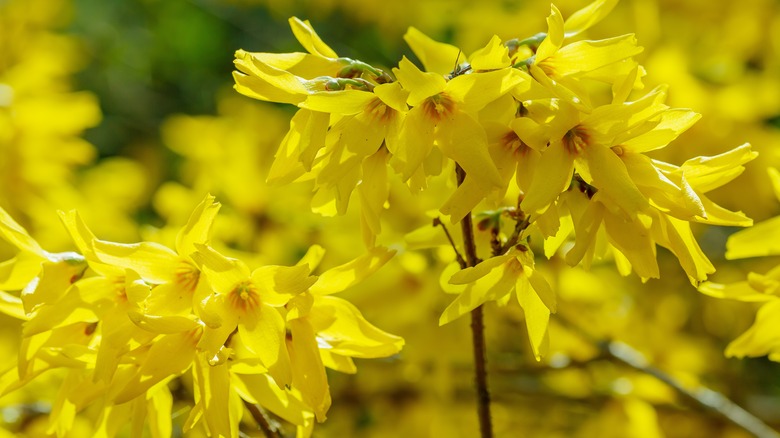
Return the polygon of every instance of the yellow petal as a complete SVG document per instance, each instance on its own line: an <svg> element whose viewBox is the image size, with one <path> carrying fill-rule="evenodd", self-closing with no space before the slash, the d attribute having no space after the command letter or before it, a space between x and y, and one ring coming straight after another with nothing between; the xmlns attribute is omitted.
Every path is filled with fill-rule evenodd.
<svg viewBox="0 0 780 438"><path fill-rule="evenodd" d="M142 395L156 384L170 377L180 375L191 366L195 355L195 348L199 331L195 330L180 333L165 335L156 340L149 350L144 361L132 379L116 394L114 402L118 404L124 403Z"/></svg>
<svg viewBox="0 0 780 438"><path fill-rule="evenodd" d="M320 356L314 331L306 319L296 319L289 322L292 338L289 344L293 375L292 386L300 391L303 399L313 410L319 422L325 421L327 412L331 403L331 398L326 374Z"/></svg>
<svg viewBox="0 0 780 438"><path fill-rule="evenodd" d="M296 38L306 50L310 53L321 56L331 58L336 58L338 55L326 44L322 41L315 31L308 20L303 21L295 17L291 17L288 21Z"/></svg>
<svg viewBox="0 0 780 438"><path fill-rule="evenodd" d="M649 230L645 229L643 225L623 218L607 212L604 217L604 225L611 244L625 256L631 264L637 274L643 279L650 278L658 278L660 274L656 259L655 244L651 238Z"/></svg>
<svg viewBox="0 0 780 438"><path fill-rule="evenodd" d="M570 184L574 168L574 157L567 152L561 141L555 141L543 152L529 189L519 207L526 213L531 215L544 213L555 200Z"/></svg>
<svg viewBox="0 0 780 438"><path fill-rule="evenodd" d="M422 71L404 56L399 63L399 67L392 70L404 89L410 93L407 101L410 106L417 106L425 99L444 91L446 84L445 78L439 74Z"/></svg>
<svg viewBox="0 0 780 438"><path fill-rule="evenodd" d="M757 314L754 324L744 333L738 338L731 342L726 349L726 356L741 358L746 356L751 357L765 356L771 352L776 353L778 342L776 326L778 319L780 319L780 300L773 300L760 308Z"/></svg>
<svg viewBox="0 0 780 438"><path fill-rule="evenodd" d="M456 101L460 103L460 108L468 112L475 112L480 110L490 103L512 90L523 78L515 69L507 68L476 74L472 74L459 76L447 82L444 92Z"/></svg>
<svg viewBox="0 0 780 438"><path fill-rule="evenodd" d="M15 221L4 209L0 207L0 236L12 245L20 250L29 252L45 258L47 254L40 246L27 232L24 228Z"/></svg>
<svg viewBox="0 0 780 438"><path fill-rule="evenodd" d="M389 157L388 151L383 148L364 160L362 164L362 179L357 188L358 193L361 204L361 217L364 228L370 235L364 239L368 247L372 247L374 243L374 236L380 234L381 230L381 225L380 218L389 195L389 188L387 170L387 165Z"/></svg>
<svg viewBox="0 0 780 438"><path fill-rule="evenodd" d="M700 285L698 289L703 294L717 298L724 299L730 299L747 302L762 302L776 300L775 296L758 291L751 286L748 281L741 281L729 284L722 284L710 282L706 282Z"/></svg>
<svg viewBox="0 0 780 438"><path fill-rule="evenodd" d="M477 71L484 70L492 70L510 67L510 60L508 54L508 49L503 43L500 37L494 35L491 39L487 46L476 51L470 56L470 64L473 70Z"/></svg>
<svg viewBox="0 0 780 438"><path fill-rule="evenodd" d="M176 250L180 256L189 258L189 255L196 251L194 244L208 244L213 223L222 204L215 202L215 196L208 194L195 208L184 227L177 233L176 242Z"/></svg>
<svg viewBox="0 0 780 438"><path fill-rule="evenodd" d="M642 47L637 46L637 41L635 35L629 34L621 36L597 41L580 41L564 46L550 58L544 61L545 65L554 72L557 77L593 71L613 63L635 56L643 51Z"/></svg>
<svg viewBox="0 0 780 438"><path fill-rule="evenodd" d="M292 375L290 361L285 342L285 321L276 309L261 305L256 318L251 321L245 320L240 321L238 325L238 334L243 344L261 361L280 388L291 385Z"/></svg>
<svg viewBox="0 0 780 438"><path fill-rule="evenodd" d="M606 16L607 16L618 2L618 0L595 0L594 2L575 12L565 21L564 28L567 38L574 36L586 30L599 22Z"/></svg>
<svg viewBox="0 0 780 438"><path fill-rule="evenodd" d="M551 13L547 19L548 29L546 38L540 44L536 52L534 64L537 64L542 61L555 54L562 45L564 37L564 22L561 13L555 5L551 4Z"/></svg>
<svg viewBox="0 0 780 438"><path fill-rule="evenodd" d="M547 330L550 316L550 311L537 294L533 291L528 279L524 276L519 276L517 280L516 291L518 301L524 312L526 321L526 325L533 352L537 361L541 360L541 356L545 353L547 343L549 342Z"/></svg>
<svg viewBox="0 0 780 438"><path fill-rule="evenodd" d="M751 227L733 234L729 237L726 247L726 258L730 260L752 257L756 257L774 255L780 254L780 221L780 216L778 216L759 223Z"/></svg>
<svg viewBox="0 0 780 438"><path fill-rule="evenodd" d="M304 255L295 265L308 265L310 271L314 271L317 267L323 258L325 253L325 249L320 246L315 244L309 247L307 251Z"/></svg>
<svg viewBox="0 0 780 438"><path fill-rule="evenodd" d="M132 244L124 244L95 240L93 246L96 255L101 262L114 266L132 270L140 274L143 279L150 283L159 284L174 281L176 269L181 259L175 252L164 246L153 242L144 242Z"/></svg>
<svg viewBox="0 0 780 438"><path fill-rule="evenodd" d="M77 211L73 210L66 212L58 212L61 220L68 231L76 246L87 260L91 268L103 276L113 276L118 277L124 275L124 269L101 262L94 251L93 242L97 240L81 218Z"/></svg>
<svg viewBox="0 0 780 438"><path fill-rule="evenodd" d="M422 63L426 71L436 73L443 75L449 74L465 57L457 47L445 43L437 42L413 27L409 27L404 37L404 39L417 57Z"/></svg>
<svg viewBox="0 0 780 438"><path fill-rule="evenodd" d="M383 247L375 247L370 249L367 253L345 264L332 268L321 274L310 290L312 294L321 295L337 293L342 291L360 282L385 264L396 252Z"/></svg>
<svg viewBox="0 0 780 438"><path fill-rule="evenodd" d="M300 103L299 107L321 112L346 115L356 114L364 110L367 104L372 100L376 98L373 93L359 90L341 90L318 93L315 93L307 97L306 100Z"/></svg>
<svg viewBox="0 0 780 438"><path fill-rule="evenodd" d="M234 71L233 76L235 83L234 88L240 93L249 97L265 101L294 104L302 102L310 92L306 86L304 80L286 71L277 69L252 59L251 54L238 50L234 63L240 71Z"/></svg>
<svg viewBox="0 0 780 438"><path fill-rule="evenodd" d="M257 268L253 271L251 277L252 281L258 288L260 292L262 301L267 304L276 307L284 306L292 297L307 290L317 281L317 276L310 276L310 270L308 265L300 265L289 267L272 265L268 265Z"/></svg>
<svg viewBox="0 0 780 438"><path fill-rule="evenodd" d="M201 267L213 289L220 294L226 294L230 292L239 284L250 279L250 273L248 267L242 261L235 259L226 257L207 245L199 244L194 244L198 251L190 255L195 262Z"/></svg>
<svg viewBox="0 0 780 438"><path fill-rule="evenodd" d="M422 106L417 106L409 111L408 115L404 119L401 126L401 131L394 146L390 151L394 154L394 158L398 159L402 163L401 170L402 176L405 181L412 177L420 168L433 147L435 139L434 132L435 126L428 119Z"/></svg>
<svg viewBox="0 0 780 438"><path fill-rule="evenodd" d="M406 103L409 96L409 92L403 89L399 82L394 82L390 83L377 85L374 89L374 94L382 100L385 104L399 112L406 112L408 108Z"/></svg>
<svg viewBox="0 0 780 438"><path fill-rule="evenodd" d="M316 298L309 320L323 348L327 345L333 353L348 356L362 358L373 358L390 356L399 352L404 343L403 339L383 331L369 323L355 306L348 302L339 298L331 296L324 296Z"/></svg>
<svg viewBox="0 0 780 438"><path fill-rule="evenodd" d="M454 224L458 222L473 210L483 200L489 196L496 188L486 184L478 177L466 176L464 182L459 186L455 190L452 194L442 206L440 210L441 213L450 217L450 222Z"/></svg>
<svg viewBox="0 0 780 438"><path fill-rule="evenodd" d="M716 156L698 157L690 159L683 163L678 172L683 173L688 181L698 192L705 193L729 182L741 174L744 169L743 164L752 160L759 154L751 149L749 142L745 144Z"/></svg>
<svg viewBox="0 0 780 438"><path fill-rule="evenodd" d="M556 295L543 275L537 271L526 267L526 275L532 288L552 314L553 313L557 312L557 299Z"/></svg>
<svg viewBox="0 0 780 438"><path fill-rule="evenodd" d="M37 277L42 268L42 263L44 260L40 256L27 251L23 251L13 258L4 262L0 263L0 289L11 290L20 290L24 288Z"/></svg>
<svg viewBox="0 0 780 438"><path fill-rule="evenodd" d="M24 309L21 299L4 291L0 290L0 312L18 319L27 320L28 318L27 314Z"/></svg>
<svg viewBox="0 0 780 438"><path fill-rule="evenodd" d="M150 332L160 334L173 334L196 329L199 325L192 317L160 315L151 315L145 314L135 311L131 311L127 313L130 320L139 327Z"/></svg>
<svg viewBox="0 0 780 438"><path fill-rule="evenodd" d="M278 387L268 375L262 374L243 374L236 375L234 379L236 391L240 394L243 399L255 404L259 404L281 418L295 425L303 425L311 414L305 405L289 391L283 390Z"/></svg>
<svg viewBox="0 0 780 438"><path fill-rule="evenodd" d="M161 385L156 388L150 397L147 397L147 404L148 422L149 428L152 438L169 438L172 434L172 414L173 398L171 393L167 386Z"/></svg>
<svg viewBox="0 0 780 438"><path fill-rule="evenodd" d="M625 165L611 149L600 145L595 144L584 148L582 154L587 162L589 172L593 179L593 185L609 196L610 201L616 204L633 218L649 208L649 202L635 185L628 172Z"/></svg>
<svg viewBox="0 0 780 438"><path fill-rule="evenodd" d="M488 151L487 135L482 127L476 120L466 113L457 113L442 121L437 131L437 141L440 149L444 155L458 163L465 171L467 175L496 187L503 187L503 182L501 176Z"/></svg>
<svg viewBox="0 0 780 438"><path fill-rule="evenodd" d="M449 280L449 284L459 285L463 285L475 282L489 274L492 271L498 268L511 259L515 257L513 254L508 254L496 257L492 257L479 263L475 266L460 270L454 274L452 276Z"/></svg>
<svg viewBox="0 0 780 438"><path fill-rule="evenodd" d="M660 114L653 129L646 133L624 141L620 141L620 146L637 153L646 152L662 148L667 145L688 129L701 118L701 115L690 110L682 109L671 109Z"/></svg>

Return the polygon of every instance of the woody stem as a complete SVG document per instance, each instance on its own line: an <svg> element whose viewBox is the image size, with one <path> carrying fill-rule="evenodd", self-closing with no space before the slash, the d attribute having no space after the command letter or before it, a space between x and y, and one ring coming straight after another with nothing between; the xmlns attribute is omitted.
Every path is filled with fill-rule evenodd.
<svg viewBox="0 0 780 438"><path fill-rule="evenodd" d="M471 311L471 323L472 337L475 365L475 379L477 394L477 409L480 426L480 433L482 438L492 438L493 434L490 410L490 395L488 387L487 376L483 310L481 305ZM461 266L461 268L476 266L478 263L471 212L468 212L461 222L464 247L466 262L466 266ZM462 184L466 175L464 170L456 163L456 175L458 186Z"/></svg>

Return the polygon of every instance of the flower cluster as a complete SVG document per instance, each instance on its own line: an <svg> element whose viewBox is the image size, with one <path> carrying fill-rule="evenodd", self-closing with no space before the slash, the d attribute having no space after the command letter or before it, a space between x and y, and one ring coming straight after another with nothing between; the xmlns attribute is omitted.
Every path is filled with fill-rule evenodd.
<svg viewBox="0 0 780 438"><path fill-rule="evenodd" d="M140 436L145 421L153 436L170 436L172 397L169 382L189 372L192 378L179 382L192 394L193 404L183 430L202 426L210 436L237 436L245 404L258 404L298 427L299 433L307 436L315 419L322 422L331 403L325 367L349 373L355 372L354 358L387 357L398 353L404 341L369 324L352 304L332 295L350 287L383 265L394 253L379 246L347 263L313 275L325 251L314 245L295 266L263 265L251 271L243 261L224 256L209 245L209 233L220 206L210 195L199 204L176 238L175 250L154 242L122 244L97 239L74 210L60 215L79 252L48 253L4 211L0 209L0 236L19 250L17 257L0 264L0 311L25 321L17 366L2 374L1 395L16 390L47 371L58 370L64 379L50 417L50 432L62 437L71 429L76 414L92 404L99 409L95 430L113 437L124 424L132 424L134 436Z"/></svg>
<svg viewBox="0 0 780 438"><path fill-rule="evenodd" d="M424 190L434 177L455 166L459 184L439 208L453 223L461 220L487 200L498 199L517 224L513 241L522 241L535 232L543 238L547 258L563 247L567 264L588 266L596 259L613 258L622 275L634 271L643 280L660 277L655 247L664 246L677 257L693 285L705 280L715 269L698 245L690 227L691 222L737 226L753 224L744 214L724 209L709 199L706 193L734 179L756 155L747 144L717 156L692 158L679 166L648 157L645 153L666 147L700 118L694 111L666 106L666 88L662 86L641 94L645 70L634 58L643 51L632 34L600 40L577 40L578 36L605 17L617 2L597 0L565 19L553 4L546 31L527 38L503 41L496 35L485 46L466 57L458 47L435 41L411 27L404 37L424 69L404 57L390 72L337 54L319 38L308 21L290 18L291 29L307 53L236 53L235 89L252 98L295 105L299 108L277 153L268 181L277 183L314 180L313 210L325 214L344 214L353 192L358 192L366 245L371 247L381 229L380 215L388 202L388 173L395 172L414 191ZM531 335L537 356L554 302L543 279L531 283L537 294L532 303L525 297L533 271L533 253L523 244L524 257L515 256L512 245L496 245L499 251L469 274L453 275L450 284L472 283L441 319L445 323L491 299L501 301L515 288L528 321L541 321Z"/></svg>

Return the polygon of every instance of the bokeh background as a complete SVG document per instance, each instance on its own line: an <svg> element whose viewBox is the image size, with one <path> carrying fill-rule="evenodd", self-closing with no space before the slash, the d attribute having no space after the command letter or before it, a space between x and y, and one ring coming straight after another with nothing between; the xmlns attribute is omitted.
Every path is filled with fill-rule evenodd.
<svg viewBox="0 0 780 438"><path fill-rule="evenodd" d="M210 191L224 206L214 232L219 249L253 263L291 264L315 242L329 251L323 267L337 265L363 252L356 214L327 219L309 212L310 186L270 187L263 182L278 143L286 131L294 108L253 101L232 91L232 61L234 50L285 52L301 50L286 23L290 15L310 20L324 40L340 54L391 69L409 51L401 37L410 25L437 39L455 44L469 54L496 34L505 40L543 32L550 5L546 0L429 1L327 0L0 0L0 204L50 252L72 249L55 211L76 208L99 237L120 242L147 240L169 242L204 195ZM723 348L753 322L755 305L721 301L698 294L670 254L660 250L661 279L642 284L636 277L621 278L612 265L594 266L590 272L569 268L555 257L542 268L558 291L561 311L552 321L550 354L537 364L530 352L520 308L487 306L488 356L497 437L742 437L751 435L683 397L658 379L630 368L603 354L598 341L618 339L632 346L660 370L692 388L702 384L724 394L776 428L780 428L780 366L764 358L726 359ZM748 141L761 154L735 182L713 193L714 201L761 221L780 213L765 169L780 163L780 0L625 0L586 36L595 39L635 32L645 51L638 57L648 70L647 85L670 84L669 104L703 113L702 121L655 157L678 164L694 155L714 155ZM470 336L467 319L438 328L438 316L451 299L440 288L440 274L450 253L448 248L412 250L402 236L431 222L424 213L436 207L437 199L411 195L401 186L393 187L381 242L400 251L394 260L361 287L345 293L373 324L407 339L403 353L388 360L359 361L357 375L329 374L334 403L328 421L314 429L317 437L473 437L478 429L474 406ZM56 375L0 400L0 425L9 436L45 436L45 418L58 384ZM765 272L777 259L724 260L725 241L734 228L700 227L701 245L719 270L714 278L721 282L742 280L749 271ZM2 366L13 366L19 323L0 316ZM556 1L565 17L587 3L580 0ZM90 412L84 412L72 436L89 436ZM183 399L175 408L176 434L190 409ZM11 247L0 241L0 260L12 257Z"/></svg>

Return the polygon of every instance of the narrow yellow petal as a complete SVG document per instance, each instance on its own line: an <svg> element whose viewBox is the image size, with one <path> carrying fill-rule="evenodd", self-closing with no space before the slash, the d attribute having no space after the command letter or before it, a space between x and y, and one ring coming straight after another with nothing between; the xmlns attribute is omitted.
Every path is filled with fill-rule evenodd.
<svg viewBox="0 0 780 438"><path fill-rule="evenodd" d="M637 41L635 35L630 34L598 41L580 41L564 46L551 57L544 61L545 65L554 72L556 76L564 76L593 71L603 67L637 55L643 51L642 47L637 46Z"/></svg>
<svg viewBox="0 0 780 438"><path fill-rule="evenodd" d="M525 212L532 215L544 213L555 200L570 184L574 168L574 158L565 148L561 141L554 141L542 154L529 189L519 207Z"/></svg>
<svg viewBox="0 0 780 438"><path fill-rule="evenodd" d="M548 341L548 327L550 315L550 310L533 290L529 281L525 276L519 276L517 280L516 291L518 301L524 312L528 334L534 355L537 361L541 360L542 356L545 352Z"/></svg>
<svg viewBox="0 0 780 438"><path fill-rule="evenodd" d="M503 43L500 37L494 35L486 46L472 53L470 60L470 65L475 71L486 70L492 70L510 67L510 60L508 54L508 49Z"/></svg>
<svg viewBox="0 0 780 438"><path fill-rule="evenodd" d="M175 279L175 271L181 260L180 256L165 246L152 242L144 242L132 244L124 244L95 240L93 246L96 255L101 262L114 266L132 270L140 274L143 279L152 284L158 284L170 282Z"/></svg>
<svg viewBox="0 0 780 438"><path fill-rule="evenodd" d="M215 196L208 194L195 208L184 227L177 233L175 249L181 257L187 257L198 249L194 245L195 243L202 244L208 244L213 223L222 204L215 202Z"/></svg>
<svg viewBox="0 0 780 438"><path fill-rule="evenodd" d="M731 342L726 349L726 356L739 358L764 356L772 352L776 352L778 341L776 326L778 319L780 319L780 300L773 300L760 308L757 314L754 324L744 333L738 338Z"/></svg>
<svg viewBox="0 0 780 438"><path fill-rule="evenodd" d="M465 170L466 174L495 187L500 187L504 185L500 174L488 150L487 136L483 128L476 120L466 113L456 113L451 117L442 121L437 131L437 140L439 148L443 154L457 163Z"/></svg>
<svg viewBox="0 0 780 438"><path fill-rule="evenodd" d="M698 290L703 294L717 298L724 299L729 299L747 302L763 302L777 299L776 296L758 291L751 286L748 281L741 281L729 284L722 284L710 282L705 282L699 286Z"/></svg>
<svg viewBox="0 0 780 438"><path fill-rule="evenodd" d="M595 0L592 3L577 11L567 18L564 24L564 28L567 38L572 37L588 29L599 22L611 12L614 7L618 2L618 0Z"/></svg>
<svg viewBox="0 0 780 438"><path fill-rule="evenodd" d="M778 216L759 223L751 227L733 234L729 237L726 247L726 258L730 260L752 257L757 257L775 255L780 254L780 216Z"/></svg>
<svg viewBox="0 0 780 438"><path fill-rule="evenodd" d="M582 154L587 163L587 168L593 180L592 184L607 195L610 201L617 205L633 218L649 208L649 202L635 185L628 172L625 165L611 149L600 145L595 144L585 148Z"/></svg>
<svg viewBox="0 0 780 438"><path fill-rule="evenodd" d="M367 253L345 264L332 268L321 274L310 290L312 294L319 295L331 294L340 292L358 283L370 275L385 264L396 252L383 247L375 247L370 249Z"/></svg>
<svg viewBox="0 0 780 438"><path fill-rule="evenodd" d="M399 67L392 70L404 89L410 93L407 101L410 106L418 106L424 99L444 91L446 84L445 78L439 74L422 71L404 56L399 63Z"/></svg>
<svg viewBox="0 0 780 438"><path fill-rule="evenodd" d="M230 292L240 283L249 280L250 276L249 270L245 263L239 260L226 257L207 245L199 244L194 244L198 251L190 255L190 256L201 268L213 289L220 294L226 294Z"/></svg>
<svg viewBox="0 0 780 438"><path fill-rule="evenodd" d="M548 29L546 38L542 42L537 49L534 64L537 64L542 61L555 54L559 49L563 43L564 35L564 22L561 13L555 5L551 4L551 13L547 19Z"/></svg>
<svg viewBox="0 0 780 438"><path fill-rule="evenodd" d="M324 43L314 30L309 21L307 20L303 21L295 17L291 17L288 21L296 38L306 50L310 53L321 56L331 58L337 58L338 56L328 45Z"/></svg>
<svg viewBox="0 0 780 438"><path fill-rule="evenodd" d="M313 410L319 422L325 421L327 412L331 403L331 399L326 373L319 352L318 346L313 329L306 319L296 319L289 322L292 338L289 344L293 374L292 385L300 391L303 399Z"/></svg>
<svg viewBox="0 0 780 438"><path fill-rule="evenodd" d="M346 115L350 115L358 113L364 110L367 104L372 100L376 98L373 93L354 89L323 92L311 94L304 101L299 104L299 107L321 112Z"/></svg>
<svg viewBox="0 0 780 438"><path fill-rule="evenodd" d="M254 354L258 357L280 388L291 385L292 373L290 361L285 342L285 321L276 309L266 306L261 306L254 321L240 321L238 325L238 334L242 343Z"/></svg>
<svg viewBox="0 0 780 438"><path fill-rule="evenodd" d="M309 318L312 327L317 334L318 340L328 346L333 353L348 356L362 358L373 358L390 356L399 352L404 343L403 339L379 329L368 322L356 307L345 300L331 296L323 296L316 299Z"/></svg>
<svg viewBox="0 0 780 438"><path fill-rule="evenodd" d="M281 418L295 425L303 425L311 414L304 404L299 399L294 397L292 392L281 389L275 384L270 376L263 374L243 374L236 375L234 379L236 391L240 394L243 399L253 403L259 404Z"/></svg>
<svg viewBox="0 0 780 438"><path fill-rule="evenodd" d="M194 330L173 334L165 335L156 340L150 348L144 361L130 382L118 391L114 398L114 402L118 404L124 403L142 395L156 384L168 378L182 374L191 366L196 352L195 348L200 331Z"/></svg>
<svg viewBox="0 0 780 438"><path fill-rule="evenodd" d="M20 250L29 252L45 258L47 254L40 246L28 233L24 228L15 221L4 209L0 207L0 236L8 242Z"/></svg>
<svg viewBox="0 0 780 438"><path fill-rule="evenodd" d="M417 57L422 63L426 71L444 75L448 74L466 58L457 47L448 44L435 41L414 27L409 27L404 37L404 39Z"/></svg>

